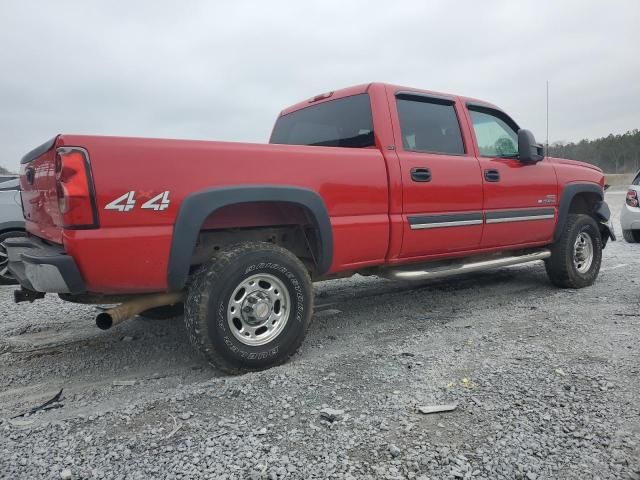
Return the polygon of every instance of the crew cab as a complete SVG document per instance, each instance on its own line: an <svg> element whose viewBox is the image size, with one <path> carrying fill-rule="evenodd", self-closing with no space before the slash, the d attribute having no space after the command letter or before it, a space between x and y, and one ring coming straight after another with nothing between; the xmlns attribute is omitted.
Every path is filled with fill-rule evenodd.
<svg viewBox="0 0 640 480"><path fill-rule="evenodd" d="M61 134L25 155L21 162L21 194L28 238L6 240L10 269L23 287L15 293L16 301L34 300L52 292L71 302L123 303L98 315L96 323L105 329L138 314L151 316L176 315L184 307L184 319L191 343L215 366L232 373L267 368L285 361L302 343L313 314L313 282L358 273L407 280L418 280L543 259L552 284L575 289L591 285L598 275L604 245L614 237L603 192L604 176L598 167L575 161L544 157L543 148L503 110L482 100L385 84L372 83L321 94L281 111L268 144L259 144L71 135Z"/></svg>

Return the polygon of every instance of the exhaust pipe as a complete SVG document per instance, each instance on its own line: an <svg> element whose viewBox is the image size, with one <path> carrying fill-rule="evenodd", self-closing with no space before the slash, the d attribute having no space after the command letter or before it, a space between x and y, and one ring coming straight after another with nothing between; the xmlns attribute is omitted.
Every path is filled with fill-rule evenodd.
<svg viewBox="0 0 640 480"><path fill-rule="evenodd" d="M96 324L101 330L106 330L115 325L119 324L148 309L169 305L173 305L180 302L184 299L184 292L173 292L171 293L164 293L144 295L107 310L98 314L96 318Z"/></svg>

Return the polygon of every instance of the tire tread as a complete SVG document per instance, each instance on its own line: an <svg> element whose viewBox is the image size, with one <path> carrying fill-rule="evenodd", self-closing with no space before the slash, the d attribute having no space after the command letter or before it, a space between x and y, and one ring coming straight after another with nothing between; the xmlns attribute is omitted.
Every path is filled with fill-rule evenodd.
<svg viewBox="0 0 640 480"><path fill-rule="evenodd" d="M636 230L623 230L623 237L626 242L631 243L636 243L640 242L640 231Z"/></svg>
<svg viewBox="0 0 640 480"><path fill-rule="evenodd" d="M259 250L285 256L305 273L305 280L310 286L311 280L307 271L302 262L288 250L273 244L265 242L245 242L220 252L199 268L192 277L185 303L185 312L184 319L189 340L202 357L219 369L233 375L258 370L261 368L239 367L230 362L216 350L209 340L209 331L207 309L207 303L208 295L204 294L213 290L223 279L225 273L235 262L246 254ZM304 334L296 338L296 344L289 354L279 359L270 366L275 366L285 363L298 349L304 339ZM313 312L313 295L310 296L309 310ZM306 326L305 333L310 323L310 319Z"/></svg>
<svg viewBox="0 0 640 480"><path fill-rule="evenodd" d="M551 257L545 261L545 265L548 276L551 282L555 285L562 288L582 288L589 285L594 282L586 282L582 279L576 276L573 265L573 242L575 241L572 235L573 231L579 223L591 222L596 231L598 231L597 226L592 217L584 214L570 214L559 239L551 246ZM593 248L599 251L594 253L594 262L598 262L598 271L601 258L602 242L600 237L592 238L594 242Z"/></svg>

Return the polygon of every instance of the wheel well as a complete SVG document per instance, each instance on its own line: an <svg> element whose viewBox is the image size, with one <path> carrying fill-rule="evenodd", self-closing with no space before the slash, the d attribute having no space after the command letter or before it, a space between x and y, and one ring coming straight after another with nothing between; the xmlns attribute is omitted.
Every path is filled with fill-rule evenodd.
<svg viewBox="0 0 640 480"><path fill-rule="evenodd" d="M218 251L232 245L250 241L261 241L276 244L290 251L304 262L313 277L315 273L320 252L320 238L312 213L302 205L284 202L252 202L229 205L215 211L206 218L199 232L197 242L191 260L192 269L208 260Z"/></svg>
<svg viewBox="0 0 640 480"><path fill-rule="evenodd" d="M594 193L588 192L582 192L575 195L572 200L569 209L569 213L574 214L592 214L596 203L601 201L601 197Z"/></svg>
<svg viewBox="0 0 640 480"><path fill-rule="evenodd" d="M254 239L247 232L256 229L272 228L285 229L290 232L300 228L304 235L296 233L293 238L302 238L308 246L306 251L293 247L303 260L313 257L316 271L322 275L330 270L333 256L333 232L327 208L319 193L305 188L283 185L249 185L233 187L217 187L189 194L182 202L174 225L167 270L167 283L169 291L177 291L183 289L192 267L200 261L198 244L221 246L225 237L233 236L234 242ZM215 232L212 241L209 237L210 232ZM264 236L264 230L258 234Z"/></svg>

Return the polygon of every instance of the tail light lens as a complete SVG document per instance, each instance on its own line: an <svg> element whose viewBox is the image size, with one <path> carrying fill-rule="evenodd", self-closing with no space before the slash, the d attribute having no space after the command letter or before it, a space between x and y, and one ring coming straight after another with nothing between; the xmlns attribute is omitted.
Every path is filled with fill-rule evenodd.
<svg viewBox="0 0 640 480"><path fill-rule="evenodd" d="M626 196L626 204L629 206L633 207L637 207L639 206L639 202L637 190L629 189Z"/></svg>
<svg viewBox="0 0 640 480"><path fill-rule="evenodd" d="M56 190L59 208L63 221L63 226L67 228L97 228L97 213L88 156L84 149L73 147L61 147L57 151L54 167L56 179Z"/></svg>

